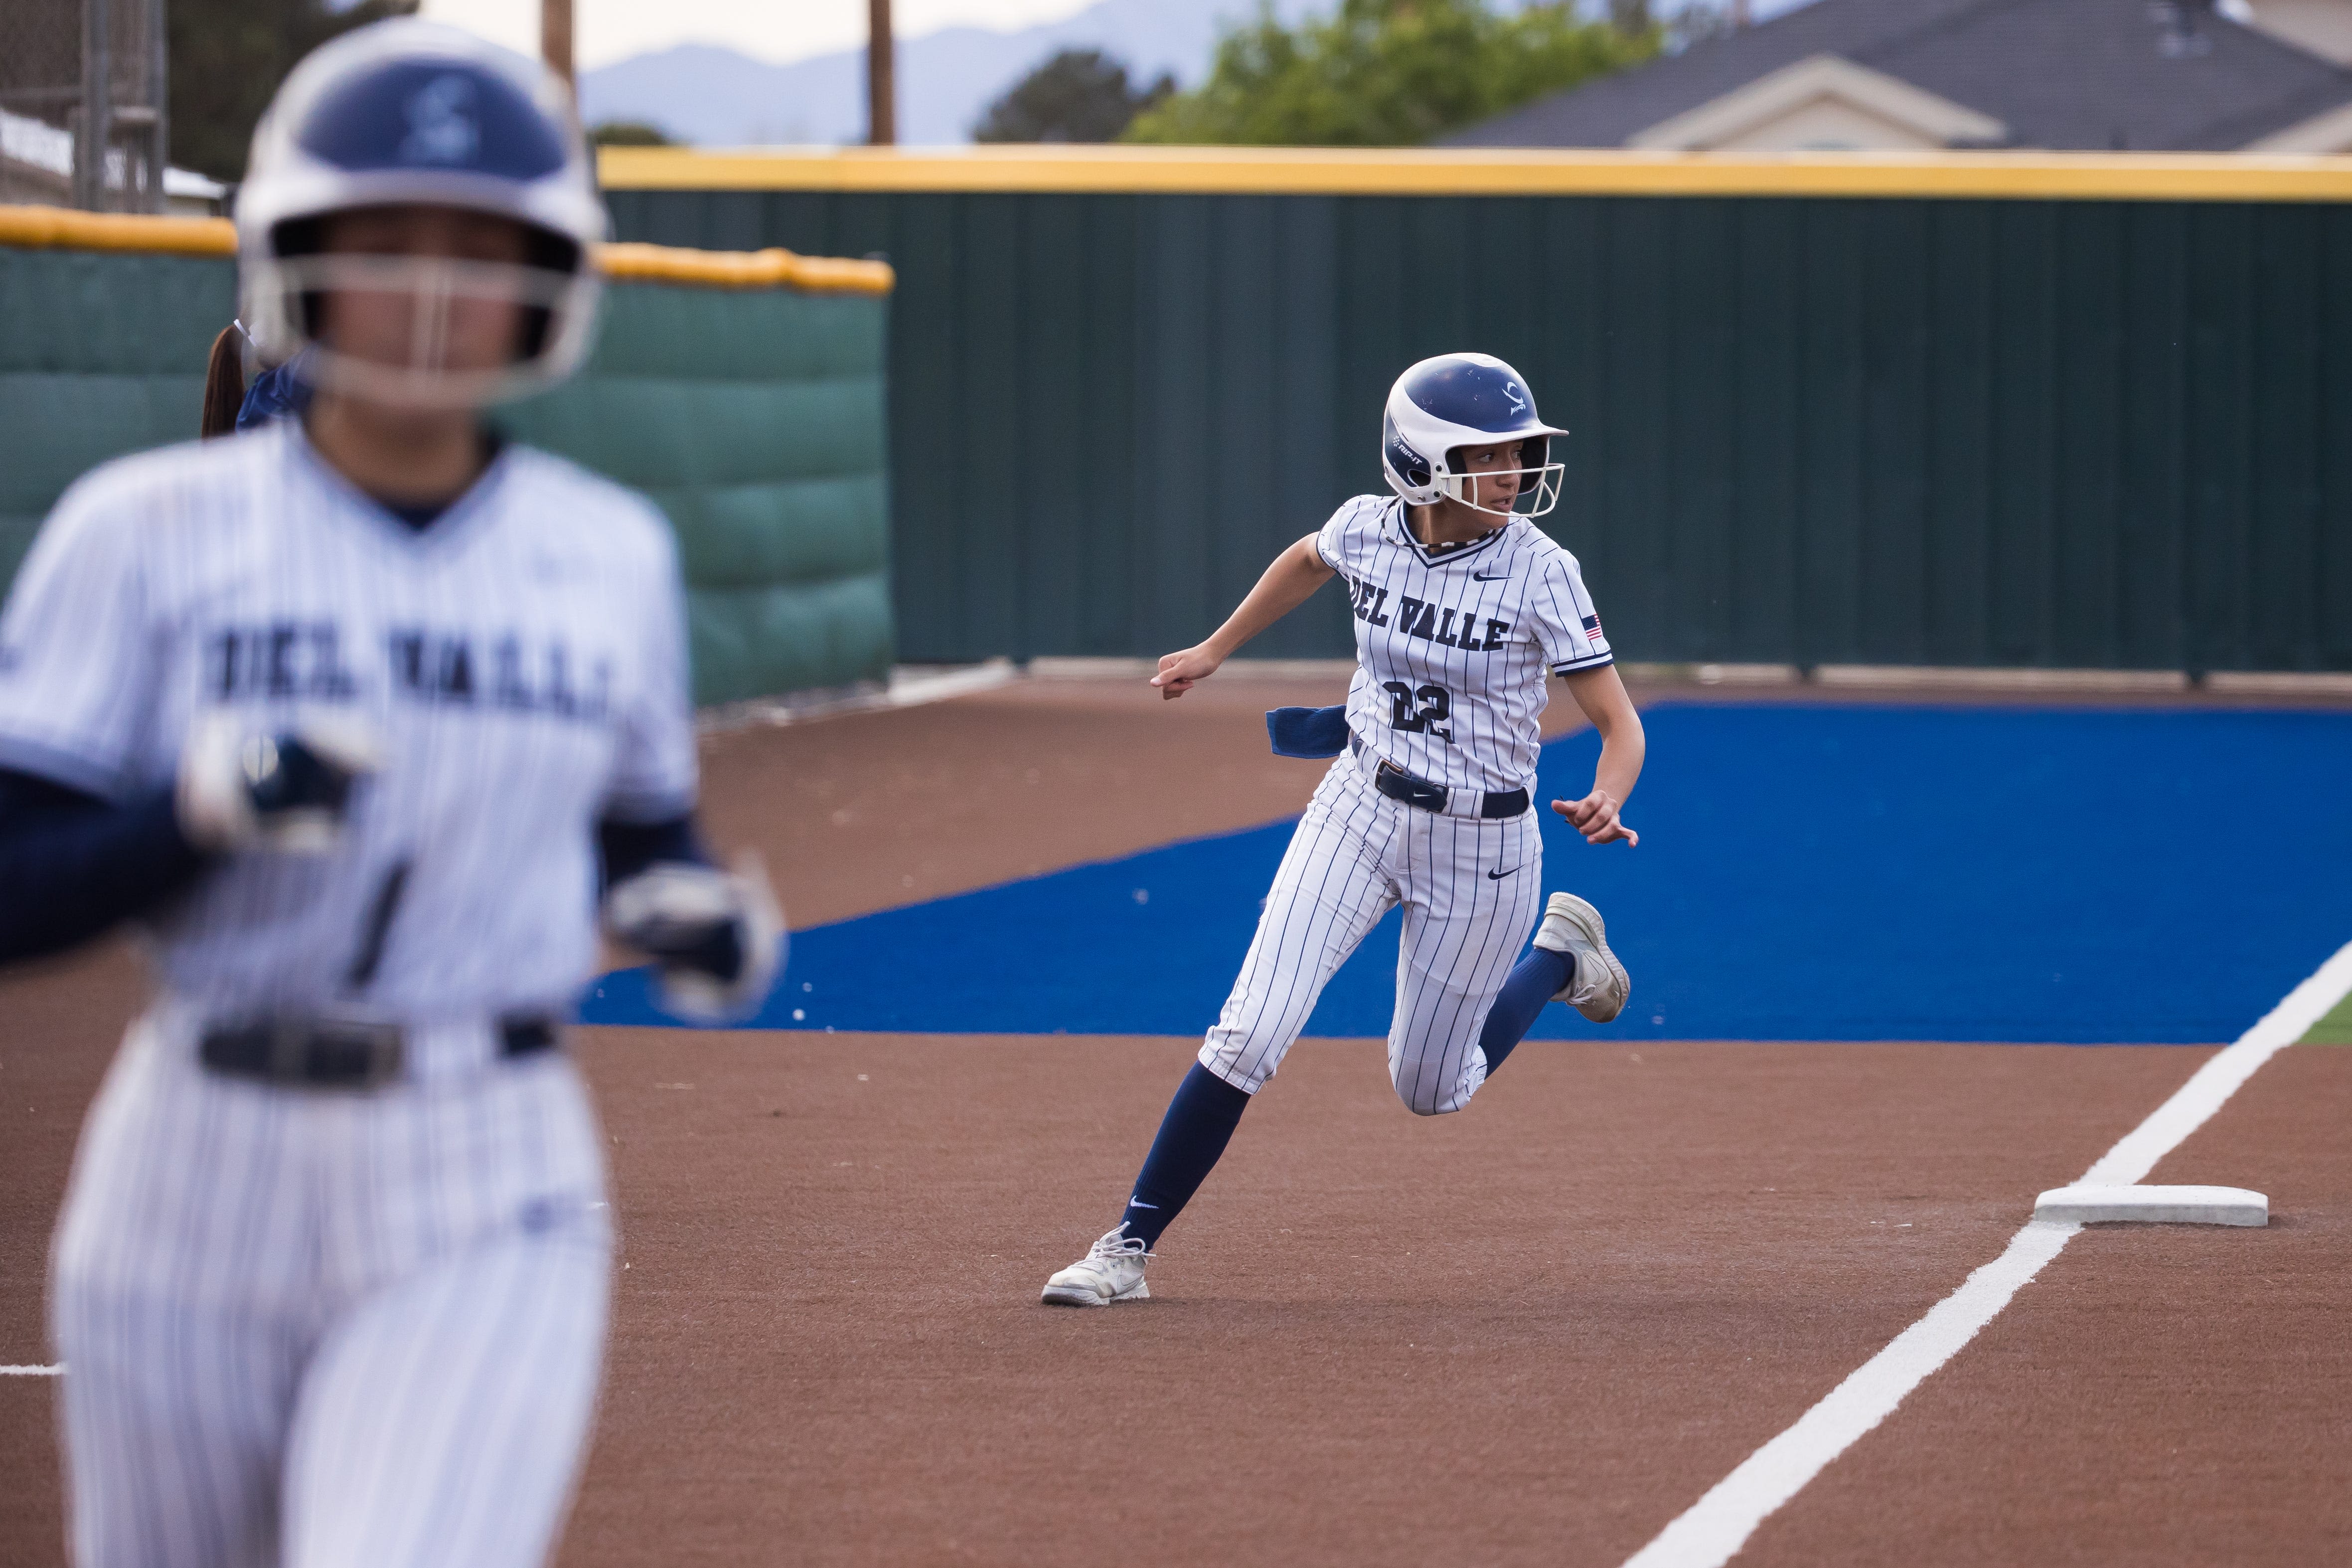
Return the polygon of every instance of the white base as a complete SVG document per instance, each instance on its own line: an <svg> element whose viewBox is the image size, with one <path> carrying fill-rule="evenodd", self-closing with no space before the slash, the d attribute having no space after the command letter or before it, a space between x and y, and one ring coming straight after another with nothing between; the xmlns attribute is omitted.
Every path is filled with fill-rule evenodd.
<svg viewBox="0 0 2352 1568"><path fill-rule="evenodd" d="M2231 1187L2195 1185L2079 1185L2046 1191L2039 1194L2033 1216L2038 1220L2089 1224L2127 1222L2192 1224L2262 1226L2268 1224L2267 1198L2262 1193Z"/></svg>

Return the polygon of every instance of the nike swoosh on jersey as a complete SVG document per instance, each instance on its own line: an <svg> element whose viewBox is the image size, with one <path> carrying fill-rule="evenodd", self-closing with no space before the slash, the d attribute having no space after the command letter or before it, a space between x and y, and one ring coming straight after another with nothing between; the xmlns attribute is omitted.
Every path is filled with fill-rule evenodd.
<svg viewBox="0 0 2352 1568"><path fill-rule="evenodd" d="M1486 574L1473 573L1472 577L1474 581L1488 582L1507 580L1511 574Z"/></svg>
<svg viewBox="0 0 2352 1568"><path fill-rule="evenodd" d="M1514 874L1518 868L1513 868L1504 870L1489 870L1486 874L1488 879L1500 879L1507 875Z"/></svg>

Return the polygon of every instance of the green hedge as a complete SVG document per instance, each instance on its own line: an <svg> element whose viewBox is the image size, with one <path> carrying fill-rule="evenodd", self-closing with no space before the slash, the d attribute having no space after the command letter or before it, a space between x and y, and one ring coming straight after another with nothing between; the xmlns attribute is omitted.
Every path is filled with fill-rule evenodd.
<svg viewBox="0 0 2352 1568"><path fill-rule="evenodd" d="M885 679L893 657L885 439L885 299L630 282L609 289L603 335L584 374L558 391L501 411L499 419L520 438L571 458L649 496L677 530L688 588L698 701L719 702ZM193 437L199 416L203 368L212 337L234 314L234 268L226 259L0 248L0 583L11 578L44 515L74 477L107 458Z"/></svg>

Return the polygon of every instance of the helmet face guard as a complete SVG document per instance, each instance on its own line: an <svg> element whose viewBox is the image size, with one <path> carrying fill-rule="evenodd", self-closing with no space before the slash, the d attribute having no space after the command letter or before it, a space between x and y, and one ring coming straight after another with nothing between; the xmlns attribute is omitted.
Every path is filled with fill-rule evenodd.
<svg viewBox="0 0 2352 1568"><path fill-rule="evenodd" d="M1565 464L1544 461L1548 452L1548 437L1527 437L1521 447L1523 463L1529 443L1536 447L1536 462L1531 466L1486 470L1475 475L1456 470L1463 448L1455 448L1446 454L1448 471L1435 475L1436 485L1445 498L1476 511L1507 518L1514 516L1540 517L1553 510L1558 502ZM1498 508L1481 504L1475 499L1478 479L1496 478L1504 474L1516 474L1521 483L1509 506Z"/></svg>
<svg viewBox="0 0 2352 1568"><path fill-rule="evenodd" d="M301 353L301 375L315 385L383 403L422 407L474 407L537 392L576 370L592 343L601 286L589 255L608 226L564 88L539 64L451 27L398 18L350 32L306 58L289 77L256 130L249 174L237 200L242 313L260 360L276 365ZM510 220L529 234L531 260L523 265L429 256L320 253L317 241L328 219L354 210L399 206L450 207ZM319 339L322 295L346 290L411 297L411 340L399 358L362 357ZM491 368L451 363L452 309L495 299L520 308L525 321L510 363Z"/></svg>
<svg viewBox="0 0 2352 1568"><path fill-rule="evenodd" d="M1424 360L1408 369L1391 387L1383 420L1382 468L1390 487L1411 505L1430 505L1447 500L1496 517L1542 517L1557 507L1564 465L1549 461L1549 439L1569 433L1540 422L1524 380L1506 363L1484 353L1453 353ZM1461 471L1462 450L1517 441L1521 442L1521 467L1475 475ZM1523 485L1507 507L1485 506L1476 500L1476 479L1516 473Z"/></svg>
<svg viewBox="0 0 2352 1568"><path fill-rule="evenodd" d="M529 395L561 381L585 356L601 285L593 272L425 256L311 253L258 263L247 290L248 303L272 301L278 320L300 324L299 375L312 387L398 406L427 408L479 407ZM409 328L398 357L363 356L344 351L316 332L324 294L382 294L405 301ZM450 352L452 310L468 302L512 306L519 315L516 350L507 363L492 366L455 365Z"/></svg>

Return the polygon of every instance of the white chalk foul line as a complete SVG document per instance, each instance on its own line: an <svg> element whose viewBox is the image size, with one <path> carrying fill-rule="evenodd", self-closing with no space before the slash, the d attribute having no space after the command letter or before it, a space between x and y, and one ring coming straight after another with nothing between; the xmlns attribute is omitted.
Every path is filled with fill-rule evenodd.
<svg viewBox="0 0 2352 1568"><path fill-rule="evenodd" d="M63 1365L0 1365L0 1376L53 1376L61 1375L65 1370Z"/></svg>
<svg viewBox="0 0 2352 1568"><path fill-rule="evenodd" d="M893 708L918 706L1006 686L1019 679L1021 672L1009 659L994 658L973 667L919 677L903 677L894 674L884 700Z"/></svg>
<svg viewBox="0 0 2352 1568"><path fill-rule="evenodd" d="M1968 1342L2080 1231L2078 1224L2028 1222L2000 1257L1984 1266L1780 1435L1760 1447L1626 1563L1625 1568L1720 1568L1737 1553L1764 1520L1795 1495L1843 1451L1889 1415L1907 1394ZM2134 1184L2207 1120L2266 1061L2304 1035L2352 990L2352 943L2347 943L2230 1047L2206 1062L2179 1089L2090 1168L2085 1184Z"/></svg>

